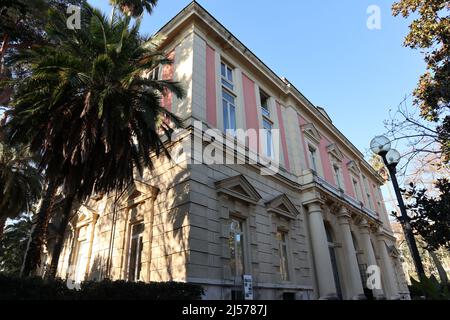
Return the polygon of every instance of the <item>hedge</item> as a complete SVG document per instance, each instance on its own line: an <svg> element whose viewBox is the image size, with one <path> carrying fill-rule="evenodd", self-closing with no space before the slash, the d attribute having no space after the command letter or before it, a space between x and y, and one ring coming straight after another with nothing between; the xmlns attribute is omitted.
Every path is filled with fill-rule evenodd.
<svg viewBox="0 0 450 320"><path fill-rule="evenodd" d="M103 280L101 281L88 281L82 283L79 290L69 289L65 281L61 279L50 280L37 277L22 278L8 275L0 274L0 300L196 300L200 299L204 292L202 287L194 284L174 282L154 282L150 283Z"/></svg>

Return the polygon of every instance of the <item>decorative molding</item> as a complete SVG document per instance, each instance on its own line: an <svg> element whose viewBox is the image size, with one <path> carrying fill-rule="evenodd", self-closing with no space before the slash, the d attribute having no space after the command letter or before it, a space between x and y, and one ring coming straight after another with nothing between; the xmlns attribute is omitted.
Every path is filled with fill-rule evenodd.
<svg viewBox="0 0 450 320"><path fill-rule="evenodd" d="M121 209L133 206L144 202L149 199L155 199L159 192L159 189L144 182L143 181L135 180L133 185L130 185L122 195L121 195L119 203L119 208Z"/></svg>
<svg viewBox="0 0 450 320"><path fill-rule="evenodd" d="M355 160L350 160L347 164L349 171L356 175L358 178L361 172L361 171L358 165Z"/></svg>
<svg viewBox="0 0 450 320"><path fill-rule="evenodd" d="M342 161L344 157L343 154L338 147L336 143L331 143L333 144L328 145L327 149L330 155L331 155L336 159L340 161Z"/></svg>
<svg viewBox="0 0 450 320"><path fill-rule="evenodd" d="M285 194L281 194L270 201L265 203L268 212L272 212L289 219L296 219L296 218L300 213L292 202Z"/></svg>
<svg viewBox="0 0 450 320"><path fill-rule="evenodd" d="M215 182L215 185L219 194L225 194L232 197L249 203L254 204L258 203L262 198L260 194L256 190L248 181L243 175L239 175L232 177L228 178Z"/></svg>
<svg viewBox="0 0 450 320"><path fill-rule="evenodd" d="M305 136L314 142L318 144L320 144L321 136L319 132L316 128L313 123L309 123L301 126L301 130L302 129Z"/></svg>

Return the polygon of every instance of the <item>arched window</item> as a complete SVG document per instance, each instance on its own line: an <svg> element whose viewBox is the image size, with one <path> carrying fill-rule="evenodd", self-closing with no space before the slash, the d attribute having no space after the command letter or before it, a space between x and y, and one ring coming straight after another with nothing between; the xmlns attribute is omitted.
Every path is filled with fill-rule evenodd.
<svg viewBox="0 0 450 320"><path fill-rule="evenodd" d="M342 292L340 284L339 274L338 270L336 254L333 234L331 228L329 224L325 222L325 227L326 235L328 243L330 257L332 265L334 279L337 292L339 298L342 298Z"/></svg>

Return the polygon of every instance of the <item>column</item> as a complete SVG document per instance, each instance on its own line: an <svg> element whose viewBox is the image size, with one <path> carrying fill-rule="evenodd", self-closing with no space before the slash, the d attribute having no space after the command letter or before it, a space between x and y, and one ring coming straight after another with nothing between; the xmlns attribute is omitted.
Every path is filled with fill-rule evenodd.
<svg viewBox="0 0 450 320"><path fill-rule="evenodd" d="M308 204L308 215L311 245L314 262L314 268L317 280L319 293L319 299L326 300L337 299L337 293L330 255L329 252L328 244L322 213L321 202L316 202Z"/></svg>
<svg viewBox="0 0 450 320"><path fill-rule="evenodd" d="M400 299L398 292L398 287L396 283L395 273L390 256L389 255L386 245L383 232L381 229L377 235L378 248L380 255L380 259L382 271L385 287L385 293L388 299L392 300L396 300Z"/></svg>
<svg viewBox="0 0 450 320"><path fill-rule="evenodd" d="M347 298L354 300L362 300L366 299L363 288L357 259L356 254L356 249L355 249L351 233L350 225L351 217L346 208L342 207L339 214L338 219L342 234L343 248L345 256L345 261L348 286Z"/></svg>
<svg viewBox="0 0 450 320"><path fill-rule="evenodd" d="M370 238L369 227L368 223L364 220L360 225L360 233L362 241L362 246L367 258L367 265L369 266L373 265L378 266L373 248ZM380 288L376 288L372 289L372 291L374 298L378 300L382 299L386 299L380 283Z"/></svg>

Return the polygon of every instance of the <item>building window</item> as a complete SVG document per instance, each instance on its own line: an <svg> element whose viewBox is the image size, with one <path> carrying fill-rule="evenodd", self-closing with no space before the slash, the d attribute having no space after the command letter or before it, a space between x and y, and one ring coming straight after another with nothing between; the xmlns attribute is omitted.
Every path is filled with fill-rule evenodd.
<svg viewBox="0 0 450 320"><path fill-rule="evenodd" d="M308 147L309 152L310 164L310 169L315 170L313 171L317 172L317 152L315 148L311 146Z"/></svg>
<svg viewBox="0 0 450 320"><path fill-rule="evenodd" d="M86 272L88 260L89 247L89 243L87 240L87 226L83 226L76 231L74 240L73 245L73 256L71 264L75 266L74 270L68 270L72 272L69 276L75 283L80 283L84 280Z"/></svg>
<svg viewBox="0 0 450 320"><path fill-rule="evenodd" d="M269 118L270 116L269 101L269 96L265 93L262 91L260 91L260 95L261 109L263 117L265 117Z"/></svg>
<svg viewBox="0 0 450 320"><path fill-rule="evenodd" d="M370 190L368 182L366 177L363 176L363 179L365 191L367 200L367 204L370 209L373 210L373 205Z"/></svg>
<svg viewBox="0 0 450 320"><path fill-rule="evenodd" d="M153 81L159 80L160 76L160 66L158 66L156 67L151 70L149 74L149 79L151 80L155 80Z"/></svg>
<svg viewBox="0 0 450 320"><path fill-rule="evenodd" d="M342 298L342 292L340 284L340 279L338 270L337 259L335 249L334 239L330 227L327 223L325 223L325 227L326 235L328 243L330 258L331 260L334 279L337 292L339 298Z"/></svg>
<svg viewBox="0 0 450 320"><path fill-rule="evenodd" d="M224 86L230 90L234 90L233 77L233 70L230 66L223 62L221 62L221 67L222 85Z"/></svg>
<svg viewBox="0 0 450 320"><path fill-rule="evenodd" d="M273 158L273 145L272 130L273 126L272 122L264 117L263 118L264 137L265 145L264 152L266 157Z"/></svg>
<svg viewBox="0 0 450 320"><path fill-rule="evenodd" d="M281 279L284 281L289 281L288 257L288 253L287 234L284 232L278 231L277 234L277 239L279 247L280 269Z"/></svg>
<svg viewBox="0 0 450 320"><path fill-rule="evenodd" d="M231 275L237 280L241 280L244 273L244 247L243 240L244 236L242 226L242 221L233 218L230 222L229 246L230 258L230 263Z"/></svg>
<svg viewBox="0 0 450 320"><path fill-rule="evenodd" d="M352 179L353 186L354 188L355 196L357 200L361 201L359 185L357 180L356 179Z"/></svg>
<svg viewBox="0 0 450 320"><path fill-rule="evenodd" d="M342 189L342 186L340 174L340 169L338 165L333 165L334 174L336 183L336 186L340 189Z"/></svg>
<svg viewBox="0 0 450 320"><path fill-rule="evenodd" d="M137 281L141 280L141 267L142 263L141 261L143 245L143 241L144 223L139 223L137 224L133 224L131 228L130 243L129 252L128 275L128 281Z"/></svg>
<svg viewBox="0 0 450 320"><path fill-rule="evenodd" d="M230 131L233 135L235 134L236 126L236 116L235 97L229 93L225 90L223 90L223 115L224 127L225 131Z"/></svg>

